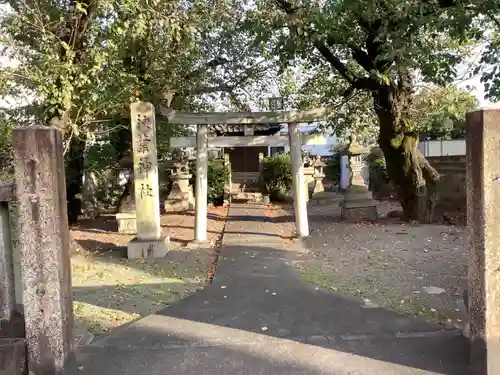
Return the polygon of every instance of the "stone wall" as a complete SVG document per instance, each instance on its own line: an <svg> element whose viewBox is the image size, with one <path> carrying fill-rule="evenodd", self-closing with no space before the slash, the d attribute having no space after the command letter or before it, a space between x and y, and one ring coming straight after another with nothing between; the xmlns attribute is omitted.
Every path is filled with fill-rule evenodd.
<svg viewBox="0 0 500 375"><path fill-rule="evenodd" d="M466 155L458 155L456 156L446 156L426 157L432 166L437 169L441 176L440 194L439 209L443 211L466 214ZM390 196L396 195L391 183L387 184L380 181L373 181L374 177L371 173L371 186L375 199L385 199Z"/></svg>
<svg viewBox="0 0 500 375"><path fill-rule="evenodd" d="M439 205L443 210L463 213L465 216L466 212L466 155L458 155L456 156L451 156L429 157L427 159L438 171L441 175L440 194L440 198Z"/></svg>

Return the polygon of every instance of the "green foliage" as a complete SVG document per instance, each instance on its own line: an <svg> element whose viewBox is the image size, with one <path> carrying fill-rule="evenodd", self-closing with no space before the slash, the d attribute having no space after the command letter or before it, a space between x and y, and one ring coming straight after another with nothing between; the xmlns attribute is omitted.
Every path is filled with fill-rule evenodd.
<svg viewBox="0 0 500 375"><path fill-rule="evenodd" d="M13 119L8 116L3 110L0 110L0 181L11 181L14 179L14 175L13 170L14 164L11 139L13 123Z"/></svg>
<svg viewBox="0 0 500 375"><path fill-rule="evenodd" d="M128 0L117 2L112 0L67 2L47 0L32 2L12 0L1 0L5 11L0 17L1 52L17 63L0 68L0 95L18 98L33 97L33 105L24 107L25 114L42 123L50 121L64 127L67 132L77 134L94 133L96 120L107 119L128 113L128 106L137 94L144 100L186 110L213 110L214 100L227 99L228 94L236 103L250 86L261 84L260 80L276 62L259 59L260 50L240 21L244 18L245 4L236 0L215 4L207 0L143 2ZM158 118L159 133L161 123Z"/></svg>
<svg viewBox="0 0 500 375"><path fill-rule="evenodd" d="M383 154L380 149L374 148L367 157L366 160L369 166L370 184L370 188L373 192L376 197L380 197L390 195L393 190L387 170L386 162Z"/></svg>
<svg viewBox="0 0 500 375"><path fill-rule="evenodd" d="M208 179L208 189L207 196L208 202L217 205L221 205L224 201L224 196L226 191L226 187L229 182L230 170L230 166L225 164L224 159L213 158L208 161L208 171L207 175Z"/></svg>
<svg viewBox="0 0 500 375"><path fill-rule="evenodd" d="M479 39L482 30L473 22L473 15L466 12L458 5L414 0L379 1L363 0L359 1L270 0L260 2L250 16L256 38L269 46L269 56L279 56L283 71L293 70L302 78L297 81L294 89L287 88L291 97L299 108L327 105L337 108L323 128L339 135L360 134L369 141L377 139L379 123L376 114L380 107L372 101L389 87L395 92L400 89L405 94L393 96L391 102L386 102L385 106L394 106L405 115L404 110L411 101L411 93L415 79L442 84L452 81L455 77L455 67L470 53L470 47Z"/></svg>
<svg viewBox="0 0 500 375"><path fill-rule="evenodd" d="M290 192L292 188L292 182L291 159L290 153L278 154L269 157L265 157L263 161L263 182L265 187L265 191L270 197L271 201L283 201Z"/></svg>
<svg viewBox="0 0 500 375"><path fill-rule="evenodd" d="M433 86L425 88L416 95L411 110L411 120L415 122L415 127L420 133L422 139L452 139L463 138L465 134L465 121L466 113L475 109L478 104L476 97L466 91L451 85L449 86L439 87Z"/></svg>
<svg viewBox="0 0 500 375"><path fill-rule="evenodd" d="M500 100L500 21L499 10L500 4L499 0L469 0L467 6L463 8L465 12L473 13L481 16L476 18L476 21L482 29L486 31L483 36L481 49L478 55L479 61L472 73L472 77L480 75L482 84L484 83L486 98L495 101Z"/></svg>

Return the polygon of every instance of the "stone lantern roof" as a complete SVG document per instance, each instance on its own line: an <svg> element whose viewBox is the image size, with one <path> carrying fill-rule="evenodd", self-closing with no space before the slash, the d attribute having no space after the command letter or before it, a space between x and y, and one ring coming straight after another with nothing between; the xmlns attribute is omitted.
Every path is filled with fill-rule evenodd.
<svg viewBox="0 0 500 375"><path fill-rule="evenodd" d="M318 154L312 164L313 167L326 167L327 165L321 158Z"/></svg>

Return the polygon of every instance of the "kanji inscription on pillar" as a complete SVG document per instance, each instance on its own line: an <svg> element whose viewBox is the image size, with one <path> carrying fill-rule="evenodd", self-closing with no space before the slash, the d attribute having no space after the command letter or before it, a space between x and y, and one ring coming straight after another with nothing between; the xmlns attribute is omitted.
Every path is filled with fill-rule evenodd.
<svg viewBox="0 0 500 375"><path fill-rule="evenodd" d="M133 154L134 168L134 181L136 205L137 223L137 238L143 240L158 239L161 235L159 204L159 195L158 172L156 143L155 112L154 107L151 103L143 102L136 102L131 105Z"/></svg>

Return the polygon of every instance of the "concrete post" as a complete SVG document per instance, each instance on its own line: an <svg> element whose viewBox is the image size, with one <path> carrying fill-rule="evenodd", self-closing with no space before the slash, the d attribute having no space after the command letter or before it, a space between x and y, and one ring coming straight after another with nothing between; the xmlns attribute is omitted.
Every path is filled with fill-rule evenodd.
<svg viewBox="0 0 500 375"><path fill-rule="evenodd" d="M62 136L59 130L43 126L13 129L12 144L14 149L16 190L19 216L19 246L21 258L21 270L23 285L23 298L29 373L53 375L74 371L73 336L73 319L70 258L70 240L68 224Z"/></svg>
<svg viewBox="0 0 500 375"><path fill-rule="evenodd" d="M208 160L208 150L207 146L208 138L208 132L207 125L197 125L196 148L196 174L195 197L195 242L203 242L207 240L207 176L208 168L207 164Z"/></svg>
<svg viewBox="0 0 500 375"><path fill-rule="evenodd" d="M467 115L466 141L467 179L467 225L469 232L469 247L470 251L468 273L470 332L471 347L470 362L475 374L486 375L493 375L500 374L500 262L500 238L498 234L500 230L500 170L498 159L500 152L500 109L478 110Z"/></svg>
<svg viewBox="0 0 500 375"><path fill-rule="evenodd" d="M290 123L288 127L290 142L291 158L292 168L293 190L296 225L297 237L305 237L309 236L309 229L307 211L307 194L304 176L304 165L302 159L300 130L297 123Z"/></svg>
<svg viewBox="0 0 500 375"><path fill-rule="evenodd" d="M136 102L131 104L132 147L133 151L134 179L137 237L128 243L127 250L127 255L129 259L140 258L160 258L165 256L168 251L168 238L162 234L160 219L159 186L158 168L156 144L155 113L154 107L151 103L143 102Z"/></svg>

